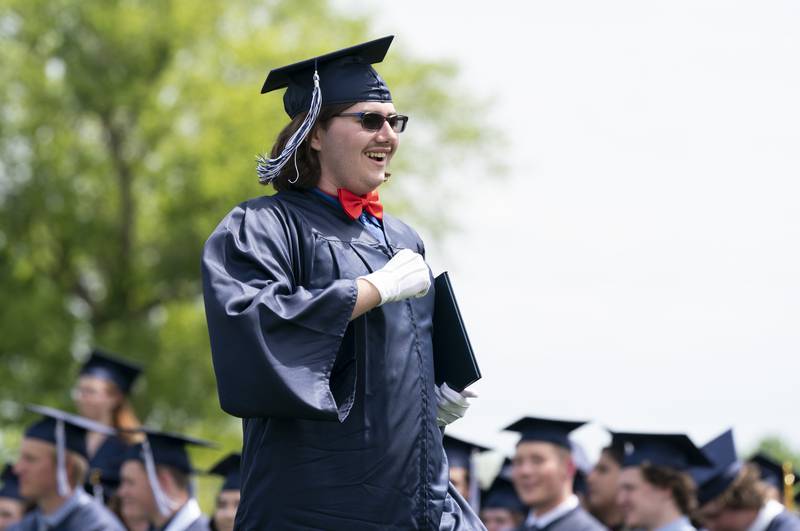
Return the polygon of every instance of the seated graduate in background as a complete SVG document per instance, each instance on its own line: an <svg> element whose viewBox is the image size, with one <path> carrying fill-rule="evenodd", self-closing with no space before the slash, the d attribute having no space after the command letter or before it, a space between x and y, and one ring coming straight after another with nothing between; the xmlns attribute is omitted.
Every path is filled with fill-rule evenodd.
<svg viewBox="0 0 800 531"><path fill-rule="evenodd" d="M145 514L151 524L154 531L206 531L210 529L208 520L202 513L199 505L194 496L192 481L194 473L186 448L187 445L210 447L211 443L182 435L143 428L145 440L131 448L125 456L121 470L121 481L118 493L124 511L130 505L130 512Z"/></svg>
<svg viewBox="0 0 800 531"><path fill-rule="evenodd" d="M443 446L448 462L450 482L465 500L474 508L478 509L480 494L480 488L473 460L476 454L487 451L488 448L445 434L443 438Z"/></svg>
<svg viewBox="0 0 800 531"><path fill-rule="evenodd" d="M131 430L138 428L140 424L128 399L133 385L141 373L141 368L137 365L99 350L95 349L81 368L77 383L73 390L73 399L80 415L115 429L117 435L110 435L94 432L87 432L87 450L90 460L87 490L100 500L109 501L119 484L119 471L122 460L130 444L136 442L136 435Z"/></svg>
<svg viewBox="0 0 800 531"><path fill-rule="evenodd" d="M512 462L512 481L519 497L528 508L529 512L521 530L558 531L600 531L606 529L582 508L573 490L574 477L577 469L572 456L572 446L568 436L570 432L586 423L582 421L571 421L526 417L508 426L506 430L519 432L522 436L517 444Z"/></svg>
<svg viewBox="0 0 800 531"><path fill-rule="evenodd" d="M39 531L43 529L50 531L123 531L123 526L112 512L84 491L83 485L88 467L88 457L86 447L86 433L90 430L112 435L114 431L106 426L81 417L50 408L31 406L31 410L42 415L42 419L29 427L25 432L20 449L19 458L14 468L19 480L19 491L22 496L35 504L36 508L9 529L15 531Z"/></svg>
<svg viewBox="0 0 800 531"><path fill-rule="evenodd" d="M211 531L232 531L234 527L235 516L240 500L241 472L241 454L235 453L227 456L215 464L207 473L223 476L223 483L215 501L215 508L211 523Z"/></svg>
<svg viewBox="0 0 800 531"><path fill-rule="evenodd" d="M622 531L624 527L624 518L618 502L619 484L619 478L625 453L623 444L612 435L612 439L610 444L601 450L599 459L587 477L587 489L586 504L589 512L611 531Z"/></svg>
<svg viewBox="0 0 800 531"><path fill-rule="evenodd" d="M18 479L10 464L6 464L0 476L0 531L5 531L13 524L19 522L27 511L28 504L24 498L20 495Z"/></svg>
<svg viewBox="0 0 800 531"><path fill-rule="evenodd" d="M510 479L512 465L511 460L505 459L500 471L488 489L481 494L481 502L480 517L488 531L512 531L518 528L523 522L528 510L519 498Z"/></svg>
<svg viewBox="0 0 800 531"><path fill-rule="evenodd" d="M694 482L687 471L692 467L703 467L711 464L703 452L684 434L618 433L614 435L627 447L620 479L619 501L627 527L648 531L696 531L689 519L696 505Z"/></svg>
<svg viewBox="0 0 800 531"><path fill-rule="evenodd" d="M440 410L465 411L464 395L435 385L432 339L434 295L422 240L411 227L383 211L377 190L390 175L387 170L409 118L397 112L387 85L371 65L384 58L393 37L387 37L271 71L261 92L285 88L284 107L292 122L279 134L270 159L259 161L260 182L273 185L278 193L241 203L224 218L205 244L202 263L205 306L220 403L224 411L244 419L242 495L236 518L236 529L287 530L484 529L473 510L450 488L440 425L455 419Z"/></svg>
<svg viewBox="0 0 800 531"><path fill-rule="evenodd" d="M782 464L772 457L763 452L759 452L748 459L748 462L755 467L759 474L760 479L766 489L767 497L772 500L782 503L784 502L784 472Z"/></svg>
<svg viewBox="0 0 800 531"><path fill-rule="evenodd" d="M760 481L758 469L751 463L742 463L737 457L732 430L728 430L701 448L712 462L714 466L695 469L691 472L699 489L697 497L699 508L696 514L697 519L707 531L800 531L800 518L790 512L779 502L769 497L767 486Z"/></svg>

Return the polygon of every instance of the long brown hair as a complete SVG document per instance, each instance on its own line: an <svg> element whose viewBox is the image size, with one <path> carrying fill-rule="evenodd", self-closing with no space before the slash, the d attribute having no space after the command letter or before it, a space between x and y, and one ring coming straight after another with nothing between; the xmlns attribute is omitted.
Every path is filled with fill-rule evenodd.
<svg viewBox="0 0 800 531"><path fill-rule="evenodd" d="M322 106L316 121L308 135L297 149L296 153L282 169L272 183L276 191L297 190L311 189L317 186L320 175L320 165L318 153L311 146L310 138L319 127L327 131L330 120L353 105L351 103ZM301 126L307 114L303 112L294 117L290 123L285 126L278 135L270 153L271 158L277 157L283 150L291 137ZM295 170L295 160L297 165Z"/></svg>
<svg viewBox="0 0 800 531"><path fill-rule="evenodd" d="M112 413L112 427L119 430L119 437L128 444L134 444L140 442L144 438L141 433L130 431L140 428L142 425L128 397L121 391L117 385L110 381L106 381L107 391L117 399L117 404Z"/></svg>

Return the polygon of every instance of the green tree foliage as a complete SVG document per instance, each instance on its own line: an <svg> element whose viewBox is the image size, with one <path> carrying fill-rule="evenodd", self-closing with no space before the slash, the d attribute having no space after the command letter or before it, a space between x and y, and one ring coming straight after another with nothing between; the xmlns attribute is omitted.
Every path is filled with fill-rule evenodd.
<svg viewBox="0 0 800 531"><path fill-rule="evenodd" d="M0 294L0 379L3 383L0 412L7 426L19 413L9 402L34 402L71 408L69 393L78 365L94 344L142 362L148 371L133 397L137 410L149 423L206 435L225 433L237 438L237 424L218 409L199 282L199 257L204 240L233 204L270 191L257 184L254 155L269 150L274 137L287 120L279 95L258 96L267 69L374 37L366 19L339 14L323 0L288 1L207 0L0 0ZM453 65L412 58L403 52L401 38L380 70L392 87L395 103L413 118L393 170L401 184L385 194L391 209L427 221L429 229L443 225L443 216L408 207L409 192L442 193L438 177L456 161L482 162L470 154L488 141L473 102L457 92Z"/></svg>

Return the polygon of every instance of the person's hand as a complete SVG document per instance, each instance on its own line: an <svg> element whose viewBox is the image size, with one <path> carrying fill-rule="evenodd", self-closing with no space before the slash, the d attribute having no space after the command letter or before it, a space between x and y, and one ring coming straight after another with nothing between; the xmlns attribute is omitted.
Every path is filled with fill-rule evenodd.
<svg viewBox="0 0 800 531"><path fill-rule="evenodd" d="M368 275L359 277L371 283L379 291L381 299L380 305L413 297L422 297L427 293L430 287L430 274L429 269L421 255L408 249L402 249L390 259L384 267Z"/></svg>
<svg viewBox="0 0 800 531"><path fill-rule="evenodd" d="M466 389L460 393L450 388L447 383L443 383L440 387L435 387L435 393L437 400L437 424L441 427L445 426L464 416L470 405L468 398L477 398L476 394Z"/></svg>

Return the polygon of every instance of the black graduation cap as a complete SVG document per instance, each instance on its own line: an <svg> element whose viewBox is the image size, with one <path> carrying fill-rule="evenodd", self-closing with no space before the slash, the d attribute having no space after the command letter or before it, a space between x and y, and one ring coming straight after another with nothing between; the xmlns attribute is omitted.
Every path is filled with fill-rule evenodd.
<svg viewBox="0 0 800 531"><path fill-rule="evenodd" d="M241 487L241 454L237 453L232 453L223 458L209 469L208 474L212 474L221 476L225 479L220 490L234 490L239 491Z"/></svg>
<svg viewBox="0 0 800 531"><path fill-rule="evenodd" d="M572 421L551 419L530 417L524 417L505 428L504 430L520 432L522 436L519 442L540 441L552 443L563 447L572 450L572 446L569 440L568 435L577 428L587 423L587 421Z"/></svg>
<svg viewBox="0 0 800 531"><path fill-rule="evenodd" d="M19 492L19 484L18 479L10 464L6 464L0 476L0 498L7 498L19 500L23 500L23 498Z"/></svg>
<svg viewBox="0 0 800 531"><path fill-rule="evenodd" d="M170 466L188 475L195 471L191 464L186 446L209 447L216 446L211 442L176 433L161 431L146 427L141 427L134 431L141 432L146 435L146 440L131 447L126 456L126 460L138 460L145 463L148 458L146 454L149 448L154 464Z"/></svg>
<svg viewBox="0 0 800 531"><path fill-rule="evenodd" d="M481 498L481 509L505 509L523 514L527 513L528 509L518 497L511 481L501 475L498 475L487 490L482 493Z"/></svg>
<svg viewBox="0 0 800 531"><path fill-rule="evenodd" d="M733 431L729 429L705 445L701 449L711 462L713 466L703 467L692 467L689 472L697 486L697 495L698 501L701 506L718 497L733 484L742 468L743 464L738 460L733 437Z"/></svg>
<svg viewBox="0 0 800 531"><path fill-rule="evenodd" d="M265 184L274 180L308 135L323 105L369 101L391 102L391 95L386 84L371 65L382 61L394 37L388 36L278 68L270 71L261 90L264 93L286 87L283 99L285 111L292 118L305 111L309 112L303 122L289 139L282 152L273 158L263 155L257 156L257 171L260 183Z"/></svg>
<svg viewBox="0 0 800 531"><path fill-rule="evenodd" d="M104 351L99 349L92 350L90 358L84 364L79 374L93 376L113 382L120 390L124 394L129 394L131 387L142 371L141 366L111 355Z"/></svg>
<svg viewBox="0 0 800 531"><path fill-rule="evenodd" d="M764 453L760 452L750 458L747 462L754 464L758 467L760 475L762 481L782 491L784 487L784 473L782 464Z"/></svg>
<svg viewBox="0 0 800 531"><path fill-rule="evenodd" d="M113 436L117 431L110 427L83 417L45 406L29 405L28 409L45 417L31 425L25 432L24 437L43 441L52 444L56 447L57 487L60 496L68 496L70 489L67 481L65 452L70 451L74 452L88 460L88 454L86 444L86 432L91 431Z"/></svg>
<svg viewBox="0 0 800 531"><path fill-rule="evenodd" d="M445 434L443 437L443 445L448 461L450 467L461 467L469 470L471 467L472 457L474 453L482 452L488 450L488 448Z"/></svg>
<svg viewBox="0 0 800 531"><path fill-rule="evenodd" d="M114 435L117 431L108 426L77 415L72 414L53 408L29 404L28 409L45 417L31 425L25 432L24 437L38 439L59 446L60 438L62 448L76 453L87 459L88 455L86 444L86 432L91 431L109 435ZM59 433L63 433L63 438Z"/></svg>
<svg viewBox="0 0 800 531"><path fill-rule="evenodd" d="M284 106L288 115L292 118L311 107L312 95L314 88L314 71L318 72L323 105L369 101L390 102L391 96L388 87L371 65L383 60L394 37L389 36L346 48L275 69L270 71L261 90L261 94L286 87Z"/></svg>
<svg viewBox="0 0 800 531"><path fill-rule="evenodd" d="M711 466L711 462L700 449L696 447L686 434L661 434L616 432L617 437L625 443L626 453L622 466L626 467L647 464L672 468L682 470L692 466Z"/></svg>

